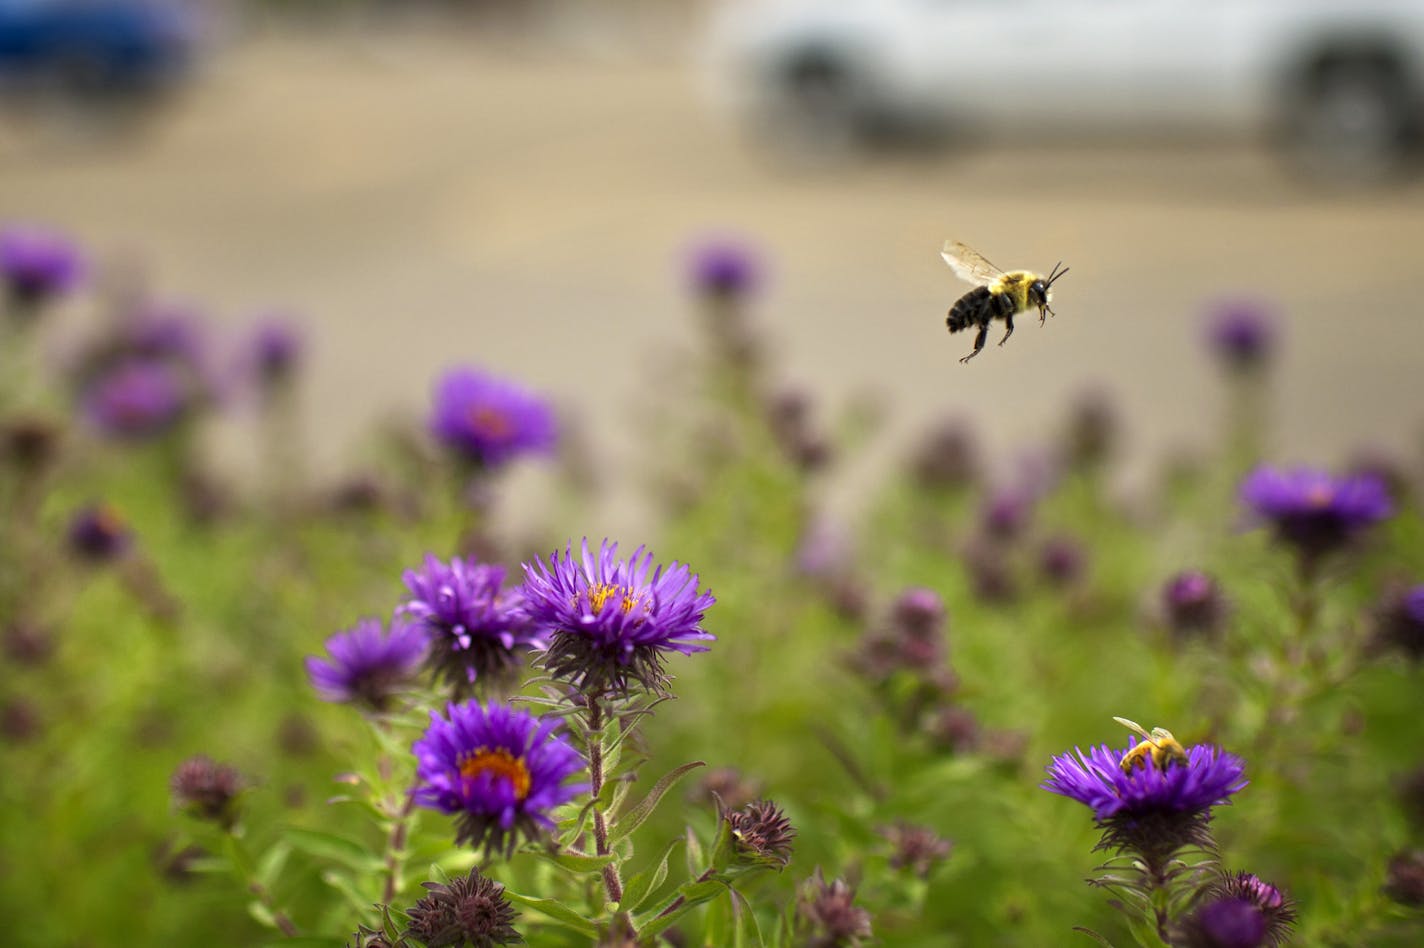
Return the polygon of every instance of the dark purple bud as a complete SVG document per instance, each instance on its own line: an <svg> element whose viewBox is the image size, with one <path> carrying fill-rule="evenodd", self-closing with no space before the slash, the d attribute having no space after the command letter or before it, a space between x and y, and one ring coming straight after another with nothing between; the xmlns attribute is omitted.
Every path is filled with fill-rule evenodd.
<svg viewBox="0 0 1424 948"><path fill-rule="evenodd" d="M762 283L764 265L758 254L748 243L730 238L708 239L694 247L689 257L687 271L690 288L697 295L716 300L737 300L751 296Z"/></svg>
<svg viewBox="0 0 1424 948"><path fill-rule="evenodd" d="M802 887L797 907L798 922L802 928L809 931L809 939L799 943L816 948L858 948L873 936L870 912L854 905L855 889L843 880L838 878L827 884L818 866L811 878Z"/></svg>
<svg viewBox="0 0 1424 948"><path fill-rule="evenodd" d="M8 625L5 629L3 639L3 650L5 657L16 665L25 666L40 666L46 664L55 652L56 644L53 636L47 628L21 620Z"/></svg>
<svg viewBox="0 0 1424 948"><path fill-rule="evenodd" d="M925 436L912 455L910 465L913 476L920 485L928 489L955 490L970 486L978 480L980 471L977 447L971 426L963 419L947 419L936 424Z"/></svg>
<svg viewBox="0 0 1424 948"><path fill-rule="evenodd" d="M1247 899L1231 897L1208 902L1195 912L1190 925L1190 933L1184 943L1192 948L1258 948L1267 944L1267 921L1260 909Z"/></svg>
<svg viewBox="0 0 1424 948"><path fill-rule="evenodd" d="M729 811L723 816L730 828L738 856L748 864L761 865L780 870L790 862L796 832L780 807L771 801L758 800L738 809Z"/></svg>
<svg viewBox="0 0 1424 948"><path fill-rule="evenodd" d="M1391 858L1386 871L1386 879L1383 890L1388 897L1399 904L1412 907L1424 906L1424 850L1410 850L1400 852Z"/></svg>
<svg viewBox="0 0 1424 948"><path fill-rule="evenodd" d="M1214 579L1204 572L1189 570L1177 574L1168 580L1161 590L1161 602L1165 623L1174 636L1185 639L1197 635L1209 635L1219 630L1225 619L1227 609L1225 601Z"/></svg>
<svg viewBox="0 0 1424 948"><path fill-rule="evenodd" d="M267 386L280 384L290 378L299 366L304 350L303 339L291 323L274 318L263 322L256 328L250 343L250 360L258 381Z"/></svg>
<svg viewBox="0 0 1424 948"><path fill-rule="evenodd" d="M1039 551L1039 565L1041 574L1053 586L1068 586L1080 581L1086 572L1086 553L1081 545L1075 539L1060 536L1052 538L1045 542Z"/></svg>
<svg viewBox="0 0 1424 948"><path fill-rule="evenodd" d="M40 417L19 417L8 420L0 431L0 454L6 462L21 471L32 474L47 468L57 455L61 436L58 426Z"/></svg>
<svg viewBox="0 0 1424 948"><path fill-rule="evenodd" d="M133 543L133 534L127 523L115 509L105 504L94 504L80 510L71 519L67 533L69 548L80 559L93 563L109 562L127 553Z"/></svg>
<svg viewBox="0 0 1424 948"><path fill-rule="evenodd" d="M1068 461L1071 467L1081 469L1098 467L1111 457L1119 440L1120 423L1115 403L1106 393L1094 391L1080 396L1069 418L1066 449Z"/></svg>
<svg viewBox="0 0 1424 948"><path fill-rule="evenodd" d="M971 710L958 705L945 705L931 714L924 724L926 734L935 745L956 754L972 753L979 748L982 738L982 731L977 718Z"/></svg>
<svg viewBox="0 0 1424 948"><path fill-rule="evenodd" d="M237 799L245 784L239 773L232 767L218 763L206 755L196 755L182 762L171 777L170 786L174 802L178 808L200 819L214 823L229 829L237 820Z"/></svg>
<svg viewBox="0 0 1424 948"><path fill-rule="evenodd" d="M1416 662L1424 658L1424 583L1409 588L1392 592L1376 607L1375 624L1375 639L1378 645L1398 650Z"/></svg>
<svg viewBox="0 0 1424 948"><path fill-rule="evenodd" d="M12 697L4 700L0 707L0 734L8 743L19 744L28 743L41 735L43 728L43 722L38 710L34 704L22 698Z"/></svg>
<svg viewBox="0 0 1424 948"><path fill-rule="evenodd" d="M907 823L902 821L882 829L881 833L891 845L890 866L897 870L908 870L921 879L928 878L932 871L949 856L954 844L950 841L941 837L928 827Z"/></svg>
<svg viewBox="0 0 1424 948"><path fill-rule="evenodd" d="M1228 369L1240 372L1255 371L1265 366L1276 349L1276 320L1270 308L1259 301L1243 300L1223 301L1215 305L1209 316L1207 340L1214 356Z"/></svg>
<svg viewBox="0 0 1424 948"><path fill-rule="evenodd" d="M993 494L986 503L981 514L981 527L986 536L997 541L1008 542L1022 534L1031 519L1034 503L1033 498L1025 492L1017 490L1002 490Z"/></svg>
<svg viewBox="0 0 1424 948"><path fill-rule="evenodd" d="M467 875L453 879L447 885L428 881L422 884L428 893L408 911L408 925L405 935L430 948L450 948L464 945L489 946L515 944L523 940L512 925L518 914L505 897L504 886L482 875L477 868L471 868Z"/></svg>

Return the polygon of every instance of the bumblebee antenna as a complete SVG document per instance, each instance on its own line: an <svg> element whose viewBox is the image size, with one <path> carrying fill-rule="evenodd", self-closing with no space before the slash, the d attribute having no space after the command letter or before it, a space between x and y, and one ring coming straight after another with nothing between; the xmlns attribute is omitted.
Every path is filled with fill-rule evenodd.
<svg viewBox="0 0 1424 948"><path fill-rule="evenodd" d="M1046 282L1047 287L1051 287L1056 280L1068 272L1070 268L1065 267L1060 270L1059 268L1062 266L1062 261L1059 261L1052 270Z"/></svg>

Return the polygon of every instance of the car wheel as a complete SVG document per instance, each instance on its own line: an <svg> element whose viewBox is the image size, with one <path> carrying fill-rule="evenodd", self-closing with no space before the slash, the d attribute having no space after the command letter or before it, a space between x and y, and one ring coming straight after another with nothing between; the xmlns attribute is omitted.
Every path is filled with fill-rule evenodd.
<svg viewBox="0 0 1424 948"><path fill-rule="evenodd" d="M1346 58L1322 59L1301 78L1287 124L1287 147L1294 164L1313 177L1350 183L1376 182L1404 171L1412 155L1416 128L1411 113L1412 96L1402 71L1389 57L1357 55Z"/></svg>

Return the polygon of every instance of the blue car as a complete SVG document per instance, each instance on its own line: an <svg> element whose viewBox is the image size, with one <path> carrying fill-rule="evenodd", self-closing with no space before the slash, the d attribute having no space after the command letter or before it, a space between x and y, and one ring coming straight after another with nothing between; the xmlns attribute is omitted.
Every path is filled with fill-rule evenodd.
<svg viewBox="0 0 1424 948"><path fill-rule="evenodd" d="M192 47L192 29L179 8L152 0L0 0L0 87L55 85L67 90L89 94L147 92L165 88L186 71Z"/></svg>

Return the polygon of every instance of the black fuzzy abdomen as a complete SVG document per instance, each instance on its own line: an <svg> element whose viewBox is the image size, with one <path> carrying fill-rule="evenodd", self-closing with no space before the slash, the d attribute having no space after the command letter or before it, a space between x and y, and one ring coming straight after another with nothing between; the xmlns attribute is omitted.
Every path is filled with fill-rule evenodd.
<svg viewBox="0 0 1424 948"><path fill-rule="evenodd" d="M995 318L1005 319L1016 311L1014 301L1009 293L993 294L988 287L980 286L963 295L950 309L947 318L948 329L952 333L974 326L988 325Z"/></svg>

